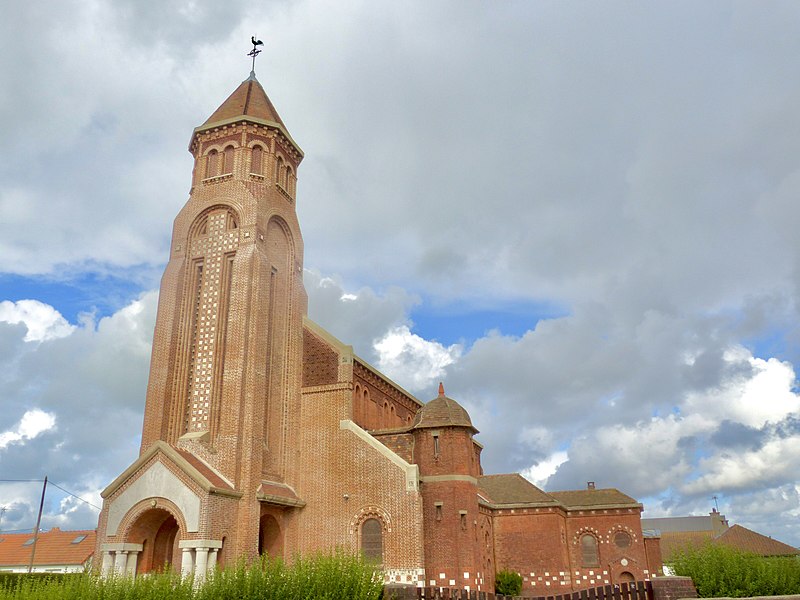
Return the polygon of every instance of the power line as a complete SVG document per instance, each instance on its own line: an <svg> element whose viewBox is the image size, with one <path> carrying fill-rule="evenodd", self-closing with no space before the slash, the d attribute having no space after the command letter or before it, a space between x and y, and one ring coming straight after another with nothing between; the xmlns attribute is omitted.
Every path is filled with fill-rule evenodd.
<svg viewBox="0 0 800 600"><path fill-rule="evenodd" d="M73 497L89 505L98 510L102 510L102 508L97 506L90 502L84 499L56 484L51 481L49 483L53 486Z"/></svg>
<svg viewBox="0 0 800 600"><path fill-rule="evenodd" d="M48 481L49 485L53 486L73 497L89 505L98 510L102 510L102 508L67 490L57 484L53 483L52 481ZM21 482L36 483L42 483L45 479L0 479L0 483L17 483Z"/></svg>

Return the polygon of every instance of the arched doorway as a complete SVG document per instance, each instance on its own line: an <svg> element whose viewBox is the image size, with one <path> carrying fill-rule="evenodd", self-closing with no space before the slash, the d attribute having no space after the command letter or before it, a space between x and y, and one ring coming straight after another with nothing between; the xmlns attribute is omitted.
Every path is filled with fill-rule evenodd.
<svg viewBox="0 0 800 600"><path fill-rule="evenodd" d="M178 522L170 512L159 508L153 508L142 513L132 526L127 537L130 542L142 544L143 548L138 558L136 570L139 574L173 569L177 570L180 566L180 556L178 552L179 528Z"/></svg>
<svg viewBox="0 0 800 600"><path fill-rule="evenodd" d="M618 583L630 583L635 581L633 574L627 571L624 571L619 574L618 579Z"/></svg>
<svg viewBox="0 0 800 600"><path fill-rule="evenodd" d="M271 514L263 514L260 520L259 535L259 555L267 555L271 557L283 557L283 536L277 519Z"/></svg>

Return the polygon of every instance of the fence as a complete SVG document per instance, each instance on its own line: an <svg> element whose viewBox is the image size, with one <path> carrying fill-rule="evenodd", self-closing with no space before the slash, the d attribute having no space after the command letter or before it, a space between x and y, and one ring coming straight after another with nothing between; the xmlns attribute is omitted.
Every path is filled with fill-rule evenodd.
<svg viewBox="0 0 800 600"><path fill-rule="evenodd" d="M654 600L652 585L650 581L639 581L641 582L622 583L618 585L609 585L562 594L530 597L514 597L498 595L491 593L460 589L433 587L407 588L387 586L385 591L384 598L393 598L397 600Z"/></svg>

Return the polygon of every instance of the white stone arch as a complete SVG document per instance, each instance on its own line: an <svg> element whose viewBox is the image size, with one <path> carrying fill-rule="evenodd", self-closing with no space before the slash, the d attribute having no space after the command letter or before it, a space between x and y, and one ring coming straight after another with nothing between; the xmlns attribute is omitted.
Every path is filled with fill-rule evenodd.
<svg viewBox="0 0 800 600"><path fill-rule="evenodd" d="M380 521L382 525L384 533L391 533L392 529L392 521L388 511L376 505L368 505L361 508L351 519L349 526L349 534L358 534L362 523L370 518L374 518Z"/></svg>

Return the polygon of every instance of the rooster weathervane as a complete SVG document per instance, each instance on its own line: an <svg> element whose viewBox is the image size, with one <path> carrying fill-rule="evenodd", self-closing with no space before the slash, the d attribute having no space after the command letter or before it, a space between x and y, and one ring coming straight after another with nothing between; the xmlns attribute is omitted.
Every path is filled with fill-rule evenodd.
<svg viewBox="0 0 800 600"><path fill-rule="evenodd" d="M247 55L252 57L252 70L253 74L255 71L255 60L258 55L262 51L257 47L263 45L263 41L256 39L256 36L251 36L251 42L253 45L253 49Z"/></svg>

